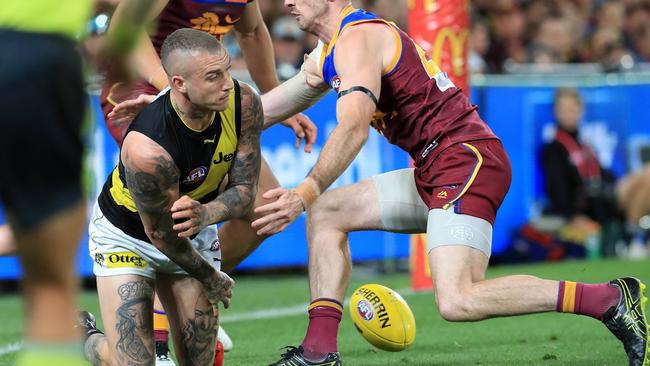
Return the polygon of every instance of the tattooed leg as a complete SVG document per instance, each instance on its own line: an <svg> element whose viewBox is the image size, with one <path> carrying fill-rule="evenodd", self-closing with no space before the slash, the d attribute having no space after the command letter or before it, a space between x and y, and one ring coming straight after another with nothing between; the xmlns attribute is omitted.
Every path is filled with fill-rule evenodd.
<svg viewBox="0 0 650 366"><path fill-rule="evenodd" d="M168 312L177 358L181 365L190 365L194 366L209 365L213 364L218 324L209 302L204 294L202 285L196 280L186 276L158 274L157 279L157 291L165 309L173 309Z"/></svg>
<svg viewBox="0 0 650 366"><path fill-rule="evenodd" d="M154 350L152 313L153 305L153 281L144 277L131 275L123 276L98 277L97 282L103 321L106 327L106 334L111 363L119 365L152 365L155 357Z"/></svg>

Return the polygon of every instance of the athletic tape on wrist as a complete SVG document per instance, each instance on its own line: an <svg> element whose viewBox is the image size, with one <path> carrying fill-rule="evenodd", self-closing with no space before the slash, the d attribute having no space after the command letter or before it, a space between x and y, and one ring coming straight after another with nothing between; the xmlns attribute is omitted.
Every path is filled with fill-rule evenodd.
<svg viewBox="0 0 650 366"><path fill-rule="evenodd" d="M301 200L303 204L304 209L307 210L313 203L317 198L319 194L313 186L308 181L304 181L299 185L295 189Z"/></svg>

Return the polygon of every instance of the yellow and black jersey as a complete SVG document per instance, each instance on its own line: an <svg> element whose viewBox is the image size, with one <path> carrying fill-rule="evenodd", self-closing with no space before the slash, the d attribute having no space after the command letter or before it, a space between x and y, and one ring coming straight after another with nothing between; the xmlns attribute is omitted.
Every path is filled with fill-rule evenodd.
<svg viewBox="0 0 650 366"><path fill-rule="evenodd" d="M193 130L184 122L171 103L169 91L143 110L135 119L127 132L137 131L147 136L164 148L171 156L180 172L179 183L180 195L187 195L202 203L211 202L218 194L219 186L228 172L235 155L241 128L241 100L239 83L235 80L227 109L215 114L212 122L207 129L200 131ZM109 221L128 235L144 241L150 242L146 234L135 204L131 196L126 183L124 167L121 160L107 180L98 199L99 206Z"/></svg>

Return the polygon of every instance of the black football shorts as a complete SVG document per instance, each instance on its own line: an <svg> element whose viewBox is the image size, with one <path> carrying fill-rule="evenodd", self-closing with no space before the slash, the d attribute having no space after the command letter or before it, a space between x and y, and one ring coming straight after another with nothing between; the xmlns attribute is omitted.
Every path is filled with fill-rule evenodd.
<svg viewBox="0 0 650 366"><path fill-rule="evenodd" d="M12 223L19 229L30 229L53 215L77 203L82 198L81 179L81 169L83 149L80 131L84 117L86 100L82 76L80 55L74 42L63 37L53 35L0 30L0 198Z"/></svg>

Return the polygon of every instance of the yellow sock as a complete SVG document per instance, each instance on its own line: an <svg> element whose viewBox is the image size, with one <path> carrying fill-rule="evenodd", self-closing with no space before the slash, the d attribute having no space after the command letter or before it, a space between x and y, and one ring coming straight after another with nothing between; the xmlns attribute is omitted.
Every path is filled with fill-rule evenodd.
<svg viewBox="0 0 650 366"><path fill-rule="evenodd" d="M159 341L168 342L168 330L169 326L168 319L165 312L156 310L154 310L153 319L154 335L155 341Z"/></svg>

